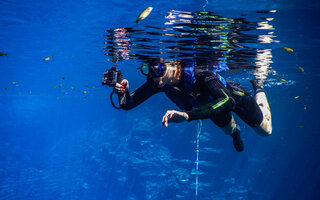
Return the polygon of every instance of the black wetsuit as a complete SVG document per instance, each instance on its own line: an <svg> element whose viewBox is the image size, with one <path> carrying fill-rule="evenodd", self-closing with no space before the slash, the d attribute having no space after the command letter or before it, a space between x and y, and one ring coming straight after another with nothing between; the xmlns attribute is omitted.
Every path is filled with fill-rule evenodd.
<svg viewBox="0 0 320 200"><path fill-rule="evenodd" d="M125 110L129 110L137 106L156 93L163 92L181 109L187 112L189 116L189 121L193 120L210 118L218 127L223 127L228 125L232 117L230 112L234 112L244 121L249 125L253 127L259 126L262 121L263 116L261 111L255 100L247 90L239 84L235 82L229 81L226 82L226 86L220 81L218 75L213 74L213 72L199 69L195 69L194 72L195 81L191 84L191 88L186 84L187 80L187 76L183 73L178 85L174 86L165 86L160 88L151 80L147 80L147 82L137 89L130 95L128 91L123 94L119 94L120 107Z"/></svg>

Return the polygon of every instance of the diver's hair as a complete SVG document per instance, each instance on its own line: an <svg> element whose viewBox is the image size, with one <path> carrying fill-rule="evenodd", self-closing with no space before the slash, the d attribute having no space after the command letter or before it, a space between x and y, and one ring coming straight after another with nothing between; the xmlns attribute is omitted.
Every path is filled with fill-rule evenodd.
<svg viewBox="0 0 320 200"><path fill-rule="evenodd" d="M164 76L170 77L171 78L169 79L174 78L174 80L179 81L181 77L181 70L182 72L181 66L179 61L173 61L172 60L165 62L166 64L166 70Z"/></svg>

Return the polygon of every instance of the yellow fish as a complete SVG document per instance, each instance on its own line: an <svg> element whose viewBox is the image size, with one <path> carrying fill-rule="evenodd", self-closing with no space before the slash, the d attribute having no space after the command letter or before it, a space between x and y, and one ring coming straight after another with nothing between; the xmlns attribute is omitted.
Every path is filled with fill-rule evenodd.
<svg viewBox="0 0 320 200"><path fill-rule="evenodd" d="M296 99L297 99L301 96L297 96L295 97L293 98Z"/></svg>
<svg viewBox="0 0 320 200"><path fill-rule="evenodd" d="M285 79L279 78L278 79L283 82L287 82Z"/></svg>
<svg viewBox="0 0 320 200"><path fill-rule="evenodd" d="M151 12L153 9L152 7L147 7L146 9L142 11L135 22L136 23L137 23L141 20L145 19Z"/></svg>
<svg viewBox="0 0 320 200"><path fill-rule="evenodd" d="M87 94L89 92L87 91L83 91L84 94Z"/></svg>
<svg viewBox="0 0 320 200"><path fill-rule="evenodd" d="M304 68L300 67L299 68L303 73L305 71Z"/></svg>
<svg viewBox="0 0 320 200"><path fill-rule="evenodd" d="M53 58L53 56L50 56L45 58L42 60L47 61Z"/></svg>
<svg viewBox="0 0 320 200"><path fill-rule="evenodd" d="M294 50L288 47L282 47L283 50L289 52L293 52Z"/></svg>

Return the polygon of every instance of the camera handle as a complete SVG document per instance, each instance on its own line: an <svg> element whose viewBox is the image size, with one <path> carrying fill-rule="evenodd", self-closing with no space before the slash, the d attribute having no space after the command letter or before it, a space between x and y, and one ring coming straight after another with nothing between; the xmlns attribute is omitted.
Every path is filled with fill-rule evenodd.
<svg viewBox="0 0 320 200"><path fill-rule="evenodd" d="M121 70L117 70L115 67L111 67L107 72L107 74L108 74L112 73L112 79L107 82L103 82L102 85L108 85L109 87L113 87L117 84L115 83L121 83L123 79L123 77L121 73ZM112 106L117 109L121 109L121 108L116 106L113 101L113 97L114 91L112 91L110 95L110 98Z"/></svg>

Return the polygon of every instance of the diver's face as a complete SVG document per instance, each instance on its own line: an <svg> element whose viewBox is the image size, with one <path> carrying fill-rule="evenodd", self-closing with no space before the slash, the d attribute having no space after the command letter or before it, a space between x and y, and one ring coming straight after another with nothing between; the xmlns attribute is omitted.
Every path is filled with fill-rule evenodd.
<svg viewBox="0 0 320 200"><path fill-rule="evenodd" d="M161 88L165 86L166 85L174 85L178 84L179 80L180 79L176 77L177 69L176 67L172 67L169 63L165 63L166 67L166 71L163 76L160 77L156 77L152 78L155 83L157 83L158 87Z"/></svg>

